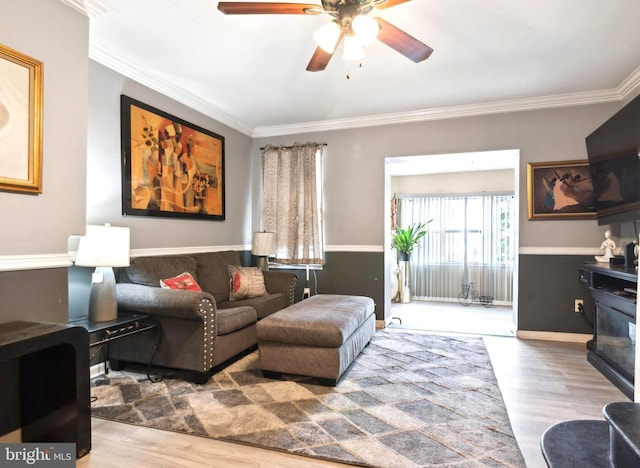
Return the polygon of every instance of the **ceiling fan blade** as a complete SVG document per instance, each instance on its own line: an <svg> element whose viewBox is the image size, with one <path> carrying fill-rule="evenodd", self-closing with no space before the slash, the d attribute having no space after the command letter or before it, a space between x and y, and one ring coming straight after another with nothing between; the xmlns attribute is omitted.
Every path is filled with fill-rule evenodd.
<svg viewBox="0 0 640 468"><path fill-rule="evenodd" d="M333 55L325 51L321 48L317 47L306 69L307 71L314 72L321 71L325 69Z"/></svg>
<svg viewBox="0 0 640 468"><path fill-rule="evenodd" d="M409 1L411 0L387 0L375 5L375 8L380 9L384 9L392 7Z"/></svg>
<svg viewBox="0 0 640 468"><path fill-rule="evenodd" d="M218 2L218 9L225 14L320 14L323 10L321 6L316 4L291 3L261 2Z"/></svg>
<svg viewBox="0 0 640 468"><path fill-rule="evenodd" d="M333 53L326 52L325 50L320 47L317 47L306 69L308 71L315 72L324 70L328 64L343 38L346 33L346 28L342 28L339 36L336 42L336 45Z"/></svg>
<svg viewBox="0 0 640 468"><path fill-rule="evenodd" d="M428 58L434 50L413 37L390 23L381 18L377 17L373 18L379 23L380 29L377 38L379 40L416 63L420 62Z"/></svg>

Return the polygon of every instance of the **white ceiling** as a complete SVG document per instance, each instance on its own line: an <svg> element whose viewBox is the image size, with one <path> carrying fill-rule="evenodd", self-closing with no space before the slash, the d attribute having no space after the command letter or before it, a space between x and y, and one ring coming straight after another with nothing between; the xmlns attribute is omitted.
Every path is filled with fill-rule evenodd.
<svg viewBox="0 0 640 468"><path fill-rule="evenodd" d="M378 41L367 48L362 65L342 61L338 50L325 71L313 73L304 70L316 47L311 34L330 19L325 15L225 15L217 10L217 0L60 0L90 16L90 54L91 58L249 135L264 136L486 113L623 100L640 88L640 0L413 0L375 13L435 49L428 60L416 64ZM319 0L304 1L321 4Z"/></svg>

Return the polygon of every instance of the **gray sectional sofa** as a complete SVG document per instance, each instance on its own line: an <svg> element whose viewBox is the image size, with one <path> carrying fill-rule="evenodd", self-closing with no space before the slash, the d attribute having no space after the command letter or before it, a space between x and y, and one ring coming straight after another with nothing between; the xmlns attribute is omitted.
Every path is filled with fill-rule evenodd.
<svg viewBox="0 0 640 468"><path fill-rule="evenodd" d="M293 304L297 277L294 273L279 271L263 271L266 293L262 296L230 301L231 284L226 265L241 265L239 251L222 251L193 254L131 258L130 267L120 268L117 272L117 285L118 311L150 315L156 319L160 326L161 336L156 350L156 337L154 333L141 333L109 343L108 355L113 367L117 368L128 362L148 364L153 356L152 364L166 367L193 371L196 383L207 382L213 368L257 345L256 326L257 321ZM185 272L190 273L200 286L201 292L160 288L160 280L177 276Z"/></svg>

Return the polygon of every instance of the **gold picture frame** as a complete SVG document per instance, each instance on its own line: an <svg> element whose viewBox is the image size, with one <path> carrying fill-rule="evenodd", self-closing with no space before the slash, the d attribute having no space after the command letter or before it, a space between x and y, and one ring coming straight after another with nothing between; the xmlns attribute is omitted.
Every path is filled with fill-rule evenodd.
<svg viewBox="0 0 640 468"><path fill-rule="evenodd" d="M22 53L0 44L0 76L3 83L0 87L0 190L36 194L42 193L42 139L43 117L43 63Z"/></svg>
<svg viewBox="0 0 640 468"><path fill-rule="evenodd" d="M527 196L528 220L579 219L596 219L595 198L592 186L590 168L587 160L570 160L566 161L534 163L527 163Z"/></svg>

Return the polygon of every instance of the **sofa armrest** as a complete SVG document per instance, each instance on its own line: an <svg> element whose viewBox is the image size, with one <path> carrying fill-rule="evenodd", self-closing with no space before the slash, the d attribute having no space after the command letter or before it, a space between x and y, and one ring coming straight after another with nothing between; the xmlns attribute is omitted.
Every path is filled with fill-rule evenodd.
<svg viewBox="0 0 640 468"><path fill-rule="evenodd" d="M297 285L298 279L297 275L295 273L287 271L282 271L268 270L263 272L266 290L271 294L278 293L283 293L288 299L288 305L292 305L295 301L295 290Z"/></svg>
<svg viewBox="0 0 640 468"><path fill-rule="evenodd" d="M205 314L215 313L216 309L215 299L209 293L192 291L174 290L129 283L118 283L116 287L118 310L133 313L138 313L159 316L164 316L189 320L205 320Z"/></svg>

